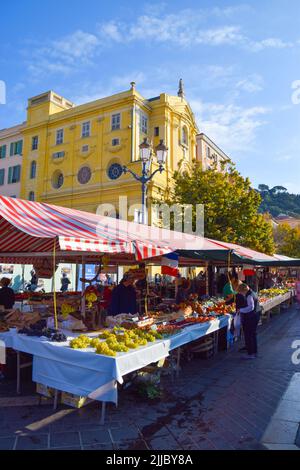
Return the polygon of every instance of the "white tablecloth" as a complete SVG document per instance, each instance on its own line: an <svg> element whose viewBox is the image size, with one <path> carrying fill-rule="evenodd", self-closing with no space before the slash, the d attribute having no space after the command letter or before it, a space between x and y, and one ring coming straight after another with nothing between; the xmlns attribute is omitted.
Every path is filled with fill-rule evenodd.
<svg viewBox="0 0 300 470"><path fill-rule="evenodd" d="M56 389L102 401L117 402L117 382L122 383L124 375L139 369L168 356L170 351L192 341L214 332L228 325L229 317L227 315L211 322L195 324L184 328L182 332L167 339L156 341L145 346L125 353L117 353L117 357L112 357L95 354L94 349L76 350L72 349L65 343L52 343L46 340L10 332L0 334L0 340L4 341L7 347L33 355L33 381L38 382Z"/></svg>
<svg viewBox="0 0 300 470"><path fill-rule="evenodd" d="M261 304L264 312L270 311L271 310L284 302L289 300L293 295L293 292L288 292L288 293L274 297Z"/></svg>

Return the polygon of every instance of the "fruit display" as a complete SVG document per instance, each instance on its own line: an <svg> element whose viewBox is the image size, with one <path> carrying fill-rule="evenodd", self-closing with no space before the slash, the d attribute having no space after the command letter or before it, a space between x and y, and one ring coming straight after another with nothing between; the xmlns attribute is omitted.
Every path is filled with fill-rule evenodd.
<svg viewBox="0 0 300 470"><path fill-rule="evenodd" d="M270 298L285 294L289 292L289 289L287 288L272 288L268 289L264 289L259 292L259 296L261 297Z"/></svg>
<svg viewBox="0 0 300 470"><path fill-rule="evenodd" d="M159 325L157 329L158 333L159 333L164 336L168 337L176 334L181 333L182 329L181 330L180 326L174 325Z"/></svg>
<svg viewBox="0 0 300 470"><path fill-rule="evenodd" d="M16 309L11 312L5 316L5 321L8 327L14 327L23 328L39 321L41 317L40 317L39 313L23 313L18 309Z"/></svg>
<svg viewBox="0 0 300 470"><path fill-rule="evenodd" d="M9 327L7 326L6 322L2 321L0 321L0 333L6 332L9 331Z"/></svg>
<svg viewBox="0 0 300 470"><path fill-rule="evenodd" d="M115 328L112 330L105 330L96 338L90 338L84 335L79 336L70 341L70 347L74 349L84 349L90 347L95 348L95 353L105 355L114 356L119 352L127 352L131 349L135 349L142 346L146 346L148 342L153 342L158 339L162 339L163 337L159 332L148 330L142 330L138 329L132 330L127 330L123 328Z"/></svg>
<svg viewBox="0 0 300 470"><path fill-rule="evenodd" d="M75 312L76 310L75 306L72 305L68 303L63 303L61 307L61 314L63 318L63 319L67 319L69 315Z"/></svg>
<svg viewBox="0 0 300 470"><path fill-rule="evenodd" d="M54 342L63 342L67 341L67 338L63 333L56 329L46 328L46 322L45 320L41 320L37 323L29 326L30 327L25 327L19 330L18 333L33 337L45 337L49 339L49 341Z"/></svg>

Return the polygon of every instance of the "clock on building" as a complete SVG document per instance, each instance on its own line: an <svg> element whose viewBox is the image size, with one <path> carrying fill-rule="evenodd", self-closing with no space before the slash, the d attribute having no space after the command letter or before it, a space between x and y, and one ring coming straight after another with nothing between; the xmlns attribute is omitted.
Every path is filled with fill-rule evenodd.
<svg viewBox="0 0 300 470"><path fill-rule="evenodd" d="M80 169L77 176L79 184L85 184L89 182L91 178L91 169L87 166L85 166Z"/></svg>
<svg viewBox="0 0 300 470"><path fill-rule="evenodd" d="M112 163L108 169L108 174L109 178L113 180L117 179L122 175L123 171L123 169L121 165L117 163Z"/></svg>

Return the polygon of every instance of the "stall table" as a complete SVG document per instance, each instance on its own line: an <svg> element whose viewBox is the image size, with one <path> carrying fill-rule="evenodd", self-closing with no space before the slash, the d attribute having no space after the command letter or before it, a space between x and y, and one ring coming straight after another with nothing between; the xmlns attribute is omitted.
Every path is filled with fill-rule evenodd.
<svg viewBox="0 0 300 470"><path fill-rule="evenodd" d="M53 388L57 390L66 392L100 401L103 403L110 402L117 404L118 398L117 383L122 384L125 375L167 357L171 351L209 334L217 332L221 329L228 326L230 316L226 315L206 323L199 323L185 327L181 332L166 339L156 341L125 353L118 353L116 357L95 354L93 347L79 350L70 348L67 342L59 343L49 341L45 339L23 335L11 331L0 334L0 340L4 341L6 347L33 355L33 381ZM92 337L98 335L98 332L87 335ZM69 337L78 335L65 332ZM104 405L102 411L102 422L104 418Z"/></svg>

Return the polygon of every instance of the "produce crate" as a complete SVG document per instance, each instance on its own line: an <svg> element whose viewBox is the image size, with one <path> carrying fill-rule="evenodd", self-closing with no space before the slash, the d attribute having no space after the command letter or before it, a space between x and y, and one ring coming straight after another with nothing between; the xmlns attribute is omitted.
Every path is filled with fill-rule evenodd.
<svg viewBox="0 0 300 470"><path fill-rule="evenodd" d="M44 385L45 384L36 383L36 392L41 395L48 398L53 398L55 394L55 389L51 387Z"/></svg>
<svg viewBox="0 0 300 470"><path fill-rule="evenodd" d="M78 409L92 402L92 401L94 401L87 397L79 396L66 392L62 392L61 395L61 403Z"/></svg>

